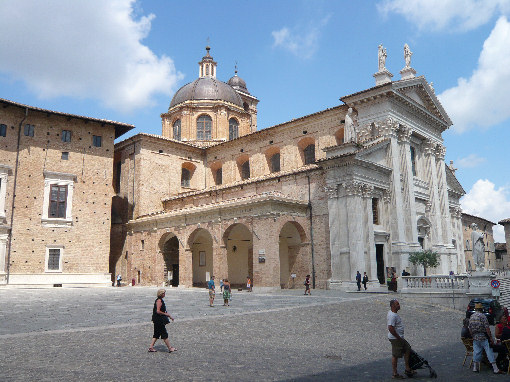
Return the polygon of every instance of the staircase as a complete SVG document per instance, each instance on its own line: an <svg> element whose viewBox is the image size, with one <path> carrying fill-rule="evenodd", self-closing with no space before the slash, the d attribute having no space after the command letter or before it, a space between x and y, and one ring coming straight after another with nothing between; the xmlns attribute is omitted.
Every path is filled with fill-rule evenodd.
<svg viewBox="0 0 510 382"><path fill-rule="evenodd" d="M500 282L500 291L501 295L499 299L500 304L510 309L510 278L497 278Z"/></svg>

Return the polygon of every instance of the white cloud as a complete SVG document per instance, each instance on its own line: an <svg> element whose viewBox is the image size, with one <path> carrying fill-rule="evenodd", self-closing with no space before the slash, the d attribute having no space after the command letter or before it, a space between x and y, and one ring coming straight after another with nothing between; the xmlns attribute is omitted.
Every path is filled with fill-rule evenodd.
<svg viewBox="0 0 510 382"><path fill-rule="evenodd" d="M477 166L486 162L486 158L480 157L476 154L471 154L466 157L459 159L454 164L460 168L472 168L477 167Z"/></svg>
<svg viewBox="0 0 510 382"><path fill-rule="evenodd" d="M23 81L27 87L41 98L48 98L64 96L79 98L99 99L106 106L124 111L151 105L153 96L158 93L170 94L182 75L176 71L172 60L165 56L157 57L142 41L149 33L154 15L136 17L134 0L95 0L79 1L57 0L46 2L34 0L0 1L0 71L17 80Z"/></svg>
<svg viewBox="0 0 510 382"><path fill-rule="evenodd" d="M496 189L494 184L488 180L479 179L473 186L469 192L461 199L461 206L464 212L473 215L478 216L496 223L500 220L510 217L510 189L503 187ZM494 237L496 242L505 242L503 226L497 224L494 228Z"/></svg>
<svg viewBox="0 0 510 382"><path fill-rule="evenodd" d="M272 32L273 40L273 48L280 47L289 52L297 56L307 59L311 58L317 50L322 29L327 25L330 17L328 16L317 22L309 23L314 26L303 27L298 26L291 29L284 27L278 30Z"/></svg>
<svg viewBox="0 0 510 382"><path fill-rule="evenodd" d="M474 29L486 23L495 15L504 14L510 11L510 0L415 0L411 1L407 0L385 0L377 5L380 13L386 16L389 13L396 13L401 15L420 29L430 28L434 30L451 29L463 31Z"/></svg>
<svg viewBox="0 0 510 382"><path fill-rule="evenodd" d="M510 109L507 104L510 94L510 24L505 16L501 16L490 35L484 43L478 62L478 66L469 79L459 78L457 86L446 90L439 97L453 121L455 132L463 132L475 127L488 127L504 121L510 117Z"/></svg>

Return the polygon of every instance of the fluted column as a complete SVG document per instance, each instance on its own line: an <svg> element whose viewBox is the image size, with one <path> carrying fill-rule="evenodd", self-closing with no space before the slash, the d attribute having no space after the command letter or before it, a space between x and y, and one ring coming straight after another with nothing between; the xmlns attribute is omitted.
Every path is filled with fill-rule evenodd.
<svg viewBox="0 0 510 382"><path fill-rule="evenodd" d="M452 242L451 216L450 214L446 175L445 164L444 160L446 149L442 144L438 144L435 151L436 159L436 167L438 182L438 190L440 206L440 210L442 223L442 242L448 246L451 246Z"/></svg>
<svg viewBox="0 0 510 382"><path fill-rule="evenodd" d="M349 274L350 270L347 227L346 217L345 198L340 198L338 192L338 185L325 187L325 190L328 196L328 206L329 222L330 242L331 264L331 283L340 283L344 278L343 272ZM342 204L344 205L342 209Z"/></svg>
<svg viewBox="0 0 510 382"><path fill-rule="evenodd" d="M441 242L442 230L440 206L438 191L438 183L435 156L435 148L436 144L432 140L428 140L424 143L425 165L425 174L426 178L429 183L429 196L428 217L431 222L431 239L432 245L437 245Z"/></svg>
<svg viewBox="0 0 510 382"><path fill-rule="evenodd" d="M373 218L372 199L376 196L374 192L374 187L366 184L363 190L364 218L364 225L365 229L364 232L365 239L364 240L366 244L364 251L365 251L365 259L366 269L364 269L360 272L366 271L371 281L377 279L377 267L375 246ZM382 207L382 203L380 203L380 210Z"/></svg>
<svg viewBox="0 0 510 382"><path fill-rule="evenodd" d="M362 203L363 189L364 185L360 182L352 181L341 184L345 190L346 196L348 239L350 269L349 280L354 280L355 273L358 269L361 273L366 267L364 248L364 232L366 228L363 225L363 201Z"/></svg>

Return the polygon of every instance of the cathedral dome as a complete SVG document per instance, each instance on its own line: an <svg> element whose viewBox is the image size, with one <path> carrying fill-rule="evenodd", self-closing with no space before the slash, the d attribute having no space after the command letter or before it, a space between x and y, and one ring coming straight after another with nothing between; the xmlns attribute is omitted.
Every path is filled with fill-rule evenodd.
<svg viewBox="0 0 510 382"><path fill-rule="evenodd" d="M228 84L229 85L231 86L235 89L241 91L245 93L250 94L248 90L247 91L246 83L242 78L237 75L237 70L236 73L233 77L229 79Z"/></svg>
<svg viewBox="0 0 510 382"><path fill-rule="evenodd" d="M194 81L183 86L176 92L170 104L170 108L186 101L195 100L216 100L225 101L236 105L243 108L243 103L240 97L233 88L233 87L212 77L200 77Z"/></svg>

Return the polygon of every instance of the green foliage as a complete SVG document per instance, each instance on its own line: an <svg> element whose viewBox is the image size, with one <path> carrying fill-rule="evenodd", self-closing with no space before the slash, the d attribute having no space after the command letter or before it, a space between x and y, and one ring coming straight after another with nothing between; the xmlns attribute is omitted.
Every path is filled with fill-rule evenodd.
<svg viewBox="0 0 510 382"><path fill-rule="evenodd" d="M437 267L440 263L440 255L437 253L430 250L423 250L410 254L409 259L410 262L415 265L422 265L426 273L426 267Z"/></svg>

